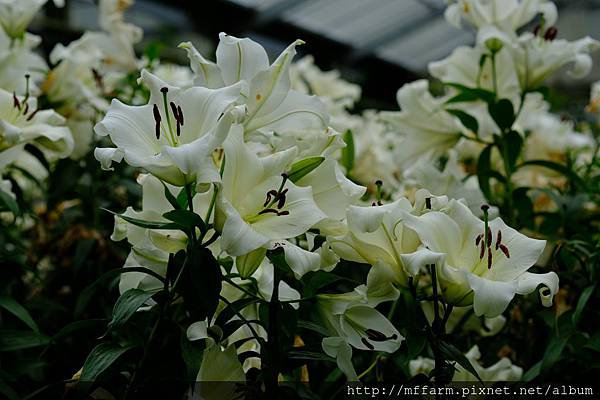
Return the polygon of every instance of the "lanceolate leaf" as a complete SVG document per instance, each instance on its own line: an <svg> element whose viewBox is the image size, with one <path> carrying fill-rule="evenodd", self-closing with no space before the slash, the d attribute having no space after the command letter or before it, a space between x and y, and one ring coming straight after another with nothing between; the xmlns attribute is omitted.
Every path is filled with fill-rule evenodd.
<svg viewBox="0 0 600 400"><path fill-rule="evenodd" d="M18 330L2 329L0 332L0 351L11 351L32 348L46 345L50 340L50 338L46 336L33 331L24 331Z"/></svg>
<svg viewBox="0 0 600 400"><path fill-rule="evenodd" d="M117 216L134 225L149 229L179 229L181 226L173 222L148 221L132 217L127 216L120 214L114 212L106 209L104 209L112 214Z"/></svg>
<svg viewBox="0 0 600 400"><path fill-rule="evenodd" d="M466 357L463 353L454 346L448 342L440 341L439 344L439 348L440 350L448 360L452 360L455 361L466 370L472 374L481 382L481 379L471 363Z"/></svg>
<svg viewBox="0 0 600 400"><path fill-rule="evenodd" d="M109 324L109 329L118 327L122 325L145 303L149 300L153 293L134 288L126 291L121 295L115 304L113 310L113 317Z"/></svg>
<svg viewBox="0 0 600 400"><path fill-rule="evenodd" d="M446 109L447 112L457 117L461 122L463 126L464 126L475 134L477 134L479 130L479 125L477 119L472 116L466 112L461 110L455 109Z"/></svg>
<svg viewBox="0 0 600 400"><path fill-rule="evenodd" d="M164 283L165 282L165 278L153 271L147 268L141 267L129 267L125 268L119 268L108 271L82 291L79 296L75 305L74 315L77 316L81 314L94 294L111 280L117 276L124 273L138 272L142 272L152 276Z"/></svg>
<svg viewBox="0 0 600 400"><path fill-rule="evenodd" d="M580 297L575 310L572 317L573 326L577 326L585 307L594 291L596 287L595 285L590 286L583 290Z"/></svg>
<svg viewBox="0 0 600 400"><path fill-rule="evenodd" d="M494 103L488 103L488 110L490 115L496 123L502 132L503 132L511 128L515 120L515 115L513 105L511 101L507 99L501 99Z"/></svg>
<svg viewBox="0 0 600 400"><path fill-rule="evenodd" d="M344 135L343 138L346 145L341 151L341 163L345 168L347 173L350 173L354 166L355 158L355 149L353 137L353 134L351 130L347 130Z"/></svg>
<svg viewBox="0 0 600 400"><path fill-rule="evenodd" d="M34 332L39 333L39 329L37 325L27 310L17 302L13 299L8 297L0 297L0 307L2 307L14 315L33 330Z"/></svg>
<svg viewBox="0 0 600 400"><path fill-rule="evenodd" d="M91 383L95 382L99 375L110 367L117 359L132 347L121 347L112 343L105 342L98 345L90 352L84 364L80 379L81 382Z"/></svg>

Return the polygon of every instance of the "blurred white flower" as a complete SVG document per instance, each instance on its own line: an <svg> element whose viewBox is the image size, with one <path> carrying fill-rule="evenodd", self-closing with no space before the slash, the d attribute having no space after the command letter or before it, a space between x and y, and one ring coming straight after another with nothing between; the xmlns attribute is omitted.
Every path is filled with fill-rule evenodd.
<svg viewBox="0 0 600 400"><path fill-rule="evenodd" d="M513 33L519 28L528 23L539 14L542 14L544 20L548 26L552 26L555 22L557 18L557 9L554 3L548 0L450 0L450 4L445 11L445 16L448 22L454 26L460 28L462 24L462 20L466 21L477 29L487 25L492 25L508 33Z"/></svg>
<svg viewBox="0 0 600 400"><path fill-rule="evenodd" d="M523 372L522 368L513 364L508 358L504 357L490 367L484 368L480 361L481 354L477 345L474 345L465 355L483 382L487 384L492 384L495 382L518 381L521 379ZM418 374L428 374L435 368L435 360L423 357L419 357L409 362L409 370L412 377ZM458 364L455 365L456 370L452 380L456 382L460 382L477 381L477 378Z"/></svg>
<svg viewBox="0 0 600 400"><path fill-rule="evenodd" d="M44 110L38 109L37 99L30 96L19 96L0 89L0 152L12 147L27 143L34 144L44 151L50 158L63 158L68 156L73 148L73 140L69 128L65 126L65 119L51 109Z"/></svg>
<svg viewBox="0 0 600 400"><path fill-rule="evenodd" d="M404 139L398 147L396 160L399 165L407 167L419 158L428 159L433 159L442 154L456 144L464 133L468 133L467 129L463 127L459 120L444 109L445 98L435 98L429 91L429 83L425 80L418 80L401 87L397 94L397 99L401 109L400 112L381 112L382 118L391 124L398 134L403 135Z"/></svg>
<svg viewBox="0 0 600 400"><path fill-rule="evenodd" d="M14 39L21 39L30 23L36 14L47 1L48 0L0 0L0 24L7 35Z"/></svg>

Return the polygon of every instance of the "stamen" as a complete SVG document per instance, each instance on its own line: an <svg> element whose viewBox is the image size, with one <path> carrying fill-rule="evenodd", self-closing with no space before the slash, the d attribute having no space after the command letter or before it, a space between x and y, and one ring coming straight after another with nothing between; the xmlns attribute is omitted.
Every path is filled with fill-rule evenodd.
<svg viewBox="0 0 600 400"><path fill-rule="evenodd" d="M544 36L544 39L547 41L553 41L556 37L558 32L556 27L550 27L546 32Z"/></svg>
<svg viewBox="0 0 600 400"><path fill-rule="evenodd" d="M496 242L495 245L495 249L498 250L499 246L500 246L502 237L500 229L497 234Z"/></svg>
<svg viewBox="0 0 600 400"><path fill-rule="evenodd" d="M177 108L174 102L172 101L171 100L170 105L171 109L176 120L179 121L178 112Z"/></svg>
<svg viewBox="0 0 600 400"><path fill-rule="evenodd" d="M280 209L285 205L286 199L286 194L288 190L287 188L278 194L278 201L277 208Z"/></svg>
<svg viewBox="0 0 600 400"><path fill-rule="evenodd" d="M431 209L432 208L431 203L431 198L429 197L428 196L425 200L425 204L427 209Z"/></svg>
<svg viewBox="0 0 600 400"><path fill-rule="evenodd" d="M26 101L23 113L25 116L28 112L29 108L29 105Z"/></svg>
<svg viewBox="0 0 600 400"><path fill-rule="evenodd" d="M365 338L361 338L361 342L367 347L371 350L374 350L375 349L373 345L366 340Z"/></svg>
<svg viewBox="0 0 600 400"><path fill-rule="evenodd" d="M155 132L157 140L160 139L161 117L160 112L157 105L155 103L153 106L153 114L155 121Z"/></svg>
<svg viewBox="0 0 600 400"><path fill-rule="evenodd" d="M265 201L263 205L263 207L267 207L268 205L271 201L273 196L277 196L277 191L273 189L267 192L267 196Z"/></svg>
<svg viewBox="0 0 600 400"><path fill-rule="evenodd" d="M377 331L373 329L366 329L366 331L365 332L370 340L382 342L387 340L389 338L381 332Z"/></svg>
<svg viewBox="0 0 600 400"><path fill-rule="evenodd" d="M479 258L482 259L485 253L485 246L484 242L481 242L480 251L480 253Z"/></svg>
<svg viewBox="0 0 600 400"><path fill-rule="evenodd" d="M279 216L285 216L290 214L289 211L285 210L281 211L280 211L276 214Z"/></svg>
<svg viewBox="0 0 600 400"><path fill-rule="evenodd" d="M499 247L500 249L504 254L507 258L510 258L510 254L508 249L504 244L500 244Z"/></svg>
<svg viewBox="0 0 600 400"><path fill-rule="evenodd" d="M27 117L26 121L31 121L34 117L40 110L41 109L37 108Z"/></svg>
<svg viewBox="0 0 600 400"><path fill-rule="evenodd" d="M486 240L487 244L486 242L487 247L490 247L491 245L492 237L491 230L489 226L487 226L487 231Z"/></svg>
<svg viewBox="0 0 600 400"><path fill-rule="evenodd" d="M260 215L268 213L273 213L278 215L280 213L276 210L271 208L266 208L264 209L257 214Z"/></svg>
<svg viewBox="0 0 600 400"><path fill-rule="evenodd" d="M483 234L479 234L476 238L475 242L476 246L478 246L483 236Z"/></svg>
<svg viewBox="0 0 600 400"><path fill-rule="evenodd" d="M30 94L29 94L30 76L29 74L25 74L26 84L25 94L25 98L24 102L26 103L28 99Z"/></svg>
<svg viewBox="0 0 600 400"><path fill-rule="evenodd" d="M21 105L15 93L13 91L13 105L14 107L19 109L19 112L21 109Z"/></svg>
<svg viewBox="0 0 600 400"><path fill-rule="evenodd" d="M534 36L538 36L539 33L541 29L541 24L537 24L534 28L533 32Z"/></svg>
<svg viewBox="0 0 600 400"><path fill-rule="evenodd" d="M492 265L492 253L488 247L488 255L487 259L488 269L491 269Z"/></svg>
<svg viewBox="0 0 600 400"><path fill-rule="evenodd" d="M180 123L183 127L184 123L184 119L182 110L180 106L177 106L178 114Z"/></svg>

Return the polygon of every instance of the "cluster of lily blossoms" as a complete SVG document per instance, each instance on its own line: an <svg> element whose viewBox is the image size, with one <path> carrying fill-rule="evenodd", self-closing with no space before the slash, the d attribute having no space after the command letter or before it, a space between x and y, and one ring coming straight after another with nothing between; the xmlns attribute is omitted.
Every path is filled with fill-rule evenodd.
<svg viewBox="0 0 600 400"><path fill-rule="evenodd" d="M281 249L295 280L317 271L331 272L344 260L366 271L366 280L347 293L319 293L314 296L323 330L322 351L333 358L348 380L360 379L351 360L354 350L395 353L405 337L377 308L382 303L396 303L402 290L434 293L444 306L454 310L454 318L475 313L463 327L485 336L496 334L507 321L503 314L515 296L537 292L544 306L550 307L559 285L558 275L550 271L538 274L528 270L539 262L547 242L529 237L507 225L496 207L489 207L481 183L468 167L502 131L484 98L473 98L464 93L494 93L495 99L507 99L516 113L510 129L523 137L522 160L562 161L570 150L590 152L595 141L555 115L537 89L549 77L569 63L572 77L586 76L592 66L589 53L600 46L590 37L571 42L557 38L555 5L549 1L451 0L445 16L452 25L468 24L478 30L475 46L457 48L448 58L429 64L430 75L448 84L442 96L433 96L425 79L400 87L397 97L400 112L365 111L362 115L351 113L361 94L360 86L342 80L335 71L321 72L310 55L294 62L298 39L271 62L263 46L251 40L221 33L213 62L187 41L179 46L189 57L189 69L136 57L134 45L141 40L141 29L124 21L123 12L133 1L100 0L99 32L88 32L67 46L59 45L50 54L51 67L33 51L41 40L25 30L45 0L0 1L0 173L7 174L10 168L39 163L25 148L33 144L51 161L63 157L82 158L91 151L104 170L111 171L115 162L142 169L136 180L142 189L142 209L130 208L116 216L112 240L126 240L132 246L123 268L145 267L155 273L133 272L120 275L119 292L137 289L152 292L164 286L155 274L166 277L174 255L199 243L219 262L222 275L231 276L221 286L216 316L192 323L187 330L188 339L208 342L198 380L215 380L215 372L205 367L215 362L228 367L217 377L243 381L245 371L262 365L260 357L247 357L241 363L236 355L259 350L270 336L265 327L243 324L227 337L216 335L215 319L232 303L249 296L271 301L273 295L299 309L301 296L292 283L275 279L276 267L266 253ZM479 352L476 346L466 354L483 380L519 380L522 370L504 359L487 369L478 364ZM544 168L518 169L509 179L526 187L543 187L560 179ZM195 221L189 234L174 226L170 214L177 203L189 209ZM259 320L259 305L251 303L230 318L249 321ZM420 358L409 363L412 375L433 370L432 359ZM502 170L507 160L494 150L489 158L492 168ZM588 112L600 110L600 91L595 88ZM430 322L435 319L432 302L419 305ZM473 380L471 372L460 368L454 379ZM0 189L14 198L9 180L1 180ZM532 31L518 34L535 18L541 21ZM123 82L132 78L145 88L124 87ZM37 96L53 107L39 110ZM452 332L452 315L446 328Z"/></svg>
<svg viewBox="0 0 600 400"><path fill-rule="evenodd" d="M405 168L411 159L439 156L469 133L458 118L443 109L443 99L431 97L423 80L406 86L397 93L402 112L352 117L347 111L360 94L359 89L315 68L310 58L291 64L300 41L293 42L272 63L258 42L221 33L215 62L209 61L189 43L179 45L188 53L194 84L180 88L143 69L140 80L151 94L146 105L133 106L114 99L104 118L95 127L96 134L110 137L114 147L97 147L94 153L104 169L111 170L113 162L124 162L149 172L137 178L143 189L143 207L115 217L114 240L127 239L133 247L124 267L143 266L165 276L170 254L187 247L189 238L181 232L136 226L131 218L168 224L165 213L172 209L164 188L181 198L191 186L193 194L193 209L215 233L206 243L215 257L234 259L235 284L224 283L221 293L231 303L255 287L255 295L270 301L274 267L264 254L280 247L297 280L310 271L332 271L341 259L367 265L367 281L348 293L316 295L323 322L330 335L323 340L323 352L334 357L349 380L358 378L352 363L352 350L394 352L401 345L402 335L375 307L398 298L398 290L427 280L432 267L436 271L439 294L445 304L460 307L473 307L475 314L491 321L499 317L516 294L526 295L538 290L544 305L549 307L558 288L558 276L553 272L538 274L527 272L541 257L546 241L529 238L505 224L500 217L493 218L475 181L467 180L460 164L460 146L453 150L444 171L418 164L412 168ZM487 13L480 2L462 2L451 5L447 14L454 23L462 19L493 32L502 43L497 62L497 83L476 68L491 36L482 34L475 48L459 48L447 59L431 65L433 75L445 81L488 87L496 84L500 93L518 103L522 93L564 63L575 61L579 73L587 53L596 43L588 39L576 44L536 36L508 39L512 31L529 21L513 21L523 3L516 2L504 21L471 19L468 6ZM347 178L367 176L343 166L344 136L350 130L358 143L371 140L373 147L383 144L360 132L374 117L383 137L393 137L387 122L403 131L395 142L400 163L387 168L383 159L376 160L392 178L386 181L387 198L381 198L381 182L361 181L377 190L378 196L369 195L366 188ZM516 124L544 135L548 129L536 129L536 124L557 125L539 96L526 94L523 107L535 108L537 117L533 122L523 118ZM121 279L121 292L131 288L151 289L161 282L144 273L131 273ZM525 50L544 60L546 53L563 57L552 64L522 66L519 56ZM208 339L211 321L205 320L191 324L187 334L191 340ZM244 325L229 338L221 338L220 349L231 356L232 342L252 335ZM300 293L283 281L278 291L281 301L300 299ZM544 12L547 25L552 23L552 3L541 2L530 18ZM409 199L403 196L398 182L404 175L414 181ZM495 122L483 113L477 116L480 126L490 128L481 137L492 135ZM257 308L251 305L240 312L249 320L256 319ZM434 194L423 187L428 181L447 182L447 186L432 183L431 188L447 192ZM258 340L249 340L237 353L259 348ZM251 357L243 362L246 370L261 361ZM375 150L375 158L382 154L375 149L363 148L354 157ZM259 283L242 291L249 278ZM526 68L526 76L519 76L521 67ZM266 340L264 328L257 331ZM567 130L566 137L579 135Z"/></svg>

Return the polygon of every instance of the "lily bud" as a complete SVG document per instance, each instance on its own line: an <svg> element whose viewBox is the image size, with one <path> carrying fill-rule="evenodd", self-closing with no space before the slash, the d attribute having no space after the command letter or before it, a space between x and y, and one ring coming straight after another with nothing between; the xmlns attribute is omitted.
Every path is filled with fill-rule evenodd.
<svg viewBox="0 0 600 400"><path fill-rule="evenodd" d="M500 39L492 37L485 41L485 44L488 49L493 54L499 52L502 48L504 44L503 43Z"/></svg>
<svg viewBox="0 0 600 400"><path fill-rule="evenodd" d="M236 266L239 273L243 278L249 278L258 268L262 262L266 254L266 248L259 248L241 256L236 257Z"/></svg>

